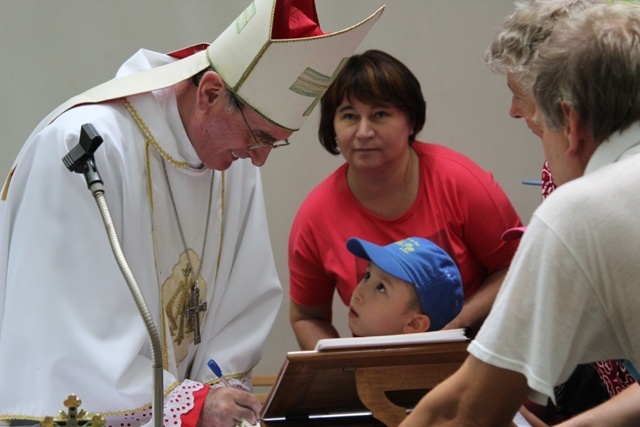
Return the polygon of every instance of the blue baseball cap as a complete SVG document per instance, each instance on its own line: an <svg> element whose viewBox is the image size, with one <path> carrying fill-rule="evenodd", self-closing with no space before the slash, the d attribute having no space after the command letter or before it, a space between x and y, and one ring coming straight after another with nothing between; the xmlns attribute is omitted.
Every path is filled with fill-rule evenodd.
<svg viewBox="0 0 640 427"><path fill-rule="evenodd" d="M456 317L463 307L463 292L462 283L459 271L456 265L449 255L441 248L429 240L417 237L412 237L384 246L380 246L358 238L350 238L346 245L348 250L357 257L367 260L377 265L383 271L414 286L423 312L429 317L431 322L429 331L439 330Z"/></svg>

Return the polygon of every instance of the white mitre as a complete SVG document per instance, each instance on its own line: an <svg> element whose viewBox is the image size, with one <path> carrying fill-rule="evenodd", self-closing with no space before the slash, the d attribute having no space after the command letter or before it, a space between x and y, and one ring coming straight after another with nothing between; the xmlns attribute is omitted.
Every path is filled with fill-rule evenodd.
<svg viewBox="0 0 640 427"><path fill-rule="evenodd" d="M323 33L319 26L314 0L254 0L236 20L209 45L197 45L169 54L182 59L175 62L149 70L111 80L93 88L67 101L46 118L49 123L65 111L80 104L97 103L168 87L187 79L210 66L218 72L231 92L261 115L278 126L291 131L298 130L332 82L346 61L350 57L382 13L384 6L358 24L335 33Z"/></svg>

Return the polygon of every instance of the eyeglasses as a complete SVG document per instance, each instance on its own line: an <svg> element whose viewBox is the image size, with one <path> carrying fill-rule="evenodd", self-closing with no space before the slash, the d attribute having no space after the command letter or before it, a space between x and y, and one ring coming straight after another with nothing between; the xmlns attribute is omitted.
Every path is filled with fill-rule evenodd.
<svg viewBox="0 0 640 427"><path fill-rule="evenodd" d="M290 145L288 139L280 141L268 142L259 142L249 124L242 110L242 106L238 100L234 97L235 103L239 111L247 128L253 139L255 144L248 147L249 150L255 150L263 148L267 148L274 149Z"/></svg>

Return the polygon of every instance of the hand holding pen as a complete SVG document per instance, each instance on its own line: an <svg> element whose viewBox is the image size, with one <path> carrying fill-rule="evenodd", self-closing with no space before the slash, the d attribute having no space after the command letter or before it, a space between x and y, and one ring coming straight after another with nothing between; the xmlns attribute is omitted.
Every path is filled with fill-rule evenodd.
<svg viewBox="0 0 640 427"><path fill-rule="evenodd" d="M234 388L223 375L221 369L217 363L211 358L207 363L207 364L216 377L217 377L226 388ZM234 418L237 426L259 426L259 423L251 424L244 419L238 419ZM252 407L252 405L245 407L250 410L251 410L256 418L256 420L258 415L259 409L259 403L257 407Z"/></svg>

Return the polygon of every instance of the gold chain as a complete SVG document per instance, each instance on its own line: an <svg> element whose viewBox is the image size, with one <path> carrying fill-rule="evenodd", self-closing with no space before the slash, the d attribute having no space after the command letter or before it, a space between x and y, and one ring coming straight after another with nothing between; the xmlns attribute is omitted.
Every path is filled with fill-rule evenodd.
<svg viewBox="0 0 640 427"><path fill-rule="evenodd" d="M189 167L188 161L182 162L173 158L158 144L153 135L136 110L126 98L122 98L122 102L146 138L145 143L145 155L150 202L152 213L154 209L153 191L149 150L150 146L153 146L163 159L163 168L164 166L164 160L176 168L185 168ZM221 171L221 215L220 237L215 277L214 281L217 280L221 257L223 241L223 224L225 209L226 187L226 175L225 171ZM163 366L168 367L168 354L165 344L163 354ZM212 192L210 193L209 210L207 217L207 227L209 220L211 205ZM161 316L163 324L163 337L165 334L165 317ZM154 250L157 254L157 244L154 232ZM176 212L176 218L181 231L180 225ZM199 271L201 270L203 260L201 260ZM211 190L213 190L213 174L212 177L212 183ZM205 235L205 243L207 237ZM162 340L166 342L166 338Z"/></svg>

